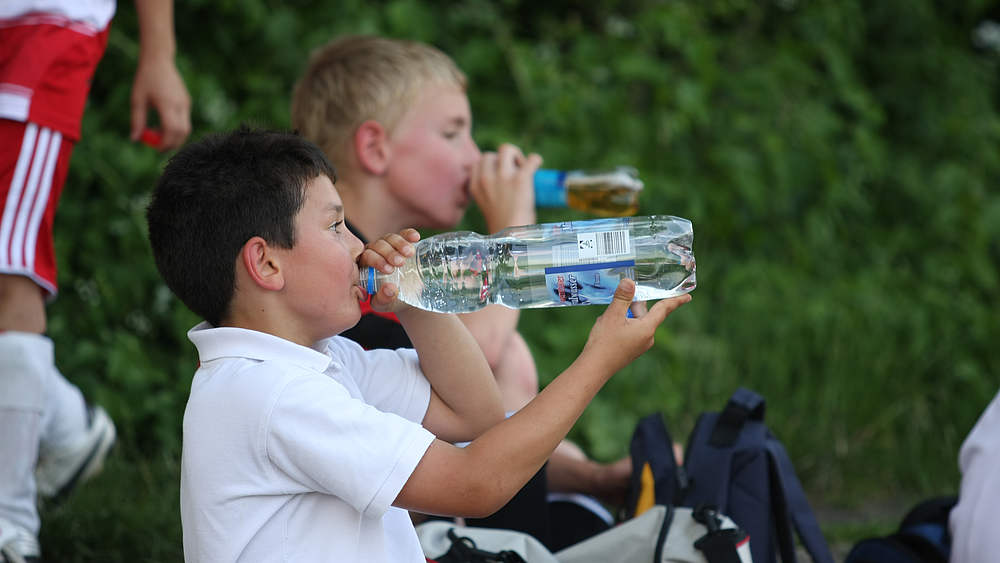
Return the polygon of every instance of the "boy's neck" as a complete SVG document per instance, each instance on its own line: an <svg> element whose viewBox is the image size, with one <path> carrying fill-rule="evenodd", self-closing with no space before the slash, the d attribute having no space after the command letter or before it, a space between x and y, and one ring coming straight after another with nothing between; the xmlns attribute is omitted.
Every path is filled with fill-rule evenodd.
<svg viewBox="0 0 1000 563"><path fill-rule="evenodd" d="M279 292L260 289L253 281L241 264L236 271L236 287L240 289L235 292L227 317L219 326L241 328L269 334L306 347L314 347L317 341L327 336L310 334L306 325L301 322L298 315L287 308Z"/></svg>
<svg viewBox="0 0 1000 563"><path fill-rule="evenodd" d="M313 348L318 340L304 333L301 326L280 315L273 314L279 309L273 307L253 307L251 311L246 311L239 309L233 311L230 316L221 326L226 326L245 329L269 334L306 347Z"/></svg>

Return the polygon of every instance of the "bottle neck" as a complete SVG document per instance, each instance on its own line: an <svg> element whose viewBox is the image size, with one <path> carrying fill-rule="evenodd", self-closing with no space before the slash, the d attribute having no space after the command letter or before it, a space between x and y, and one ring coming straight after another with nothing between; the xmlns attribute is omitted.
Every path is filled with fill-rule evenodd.
<svg viewBox="0 0 1000 563"><path fill-rule="evenodd" d="M567 197L565 185L566 171L547 169L540 169L535 172L533 179L535 195L535 203L536 207L548 207L563 208L567 207Z"/></svg>
<svg viewBox="0 0 1000 563"><path fill-rule="evenodd" d="M359 284L369 295L377 293L380 284L376 269L372 267L362 267L359 272Z"/></svg>

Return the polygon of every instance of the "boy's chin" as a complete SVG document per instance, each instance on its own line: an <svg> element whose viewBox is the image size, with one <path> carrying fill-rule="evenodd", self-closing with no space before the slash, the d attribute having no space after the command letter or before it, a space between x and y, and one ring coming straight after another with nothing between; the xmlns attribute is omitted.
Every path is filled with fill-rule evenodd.
<svg viewBox="0 0 1000 563"><path fill-rule="evenodd" d="M453 229L463 220L467 207L455 207L453 211L447 215L439 215L428 221L426 225L422 225L423 228L443 230Z"/></svg>

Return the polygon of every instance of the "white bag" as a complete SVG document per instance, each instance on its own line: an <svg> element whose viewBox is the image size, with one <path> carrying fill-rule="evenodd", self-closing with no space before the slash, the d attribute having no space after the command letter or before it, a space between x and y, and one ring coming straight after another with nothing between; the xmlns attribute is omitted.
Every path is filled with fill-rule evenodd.
<svg viewBox="0 0 1000 563"><path fill-rule="evenodd" d="M695 546L697 542L712 535L709 528L695 518L696 514L691 508L656 505L643 513L608 530L562 550L555 554L559 563L592 563L596 562L641 563L655 562L660 563L752 563L749 538L732 520L713 511L709 518L717 519L712 524L726 539L721 543L732 545L735 549L710 558ZM704 513L699 513L698 518L705 520Z"/></svg>
<svg viewBox="0 0 1000 563"><path fill-rule="evenodd" d="M456 541L464 542L466 547L491 553L514 552L528 563L752 563L749 538L731 519L712 510L656 505L638 516L553 554L540 542L529 534L510 530L459 526L449 521L433 520L415 526L425 557L434 560L440 558L453 549ZM469 561L511 561L509 558L473 558Z"/></svg>
<svg viewBox="0 0 1000 563"><path fill-rule="evenodd" d="M559 563L554 555L539 541L529 534L511 530L460 526L450 521L431 520L415 526L425 557L433 560L441 557L452 549L454 540L448 536L449 530L453 530L456 537L470 539L475 549L497 553L505 551L514 551L527 563Z"/></svg>

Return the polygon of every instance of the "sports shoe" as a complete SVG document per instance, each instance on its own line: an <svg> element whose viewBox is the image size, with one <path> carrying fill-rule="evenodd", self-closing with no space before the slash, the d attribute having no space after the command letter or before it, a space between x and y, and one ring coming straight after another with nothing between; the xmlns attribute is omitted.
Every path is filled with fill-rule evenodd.
<svg viewBox="0 0 1000 563"><path fill-rule="evenodd" d="M40 453L35 472L36 483L39 494L43 497L60 500L66 497L77 483L85 481L100 472L104 461L116 438L116 430L113 422L104 409L99 406L87 406L88 424L85 435L74 443L62 448L54 448Z"/></svg>
<svg viewBox="0 0 1000 563"><path fill-rule="evenodd" d="M25 529L12 523L0 517L0 562L7 563L40 563L40 548L36 537Z"/></svg>

